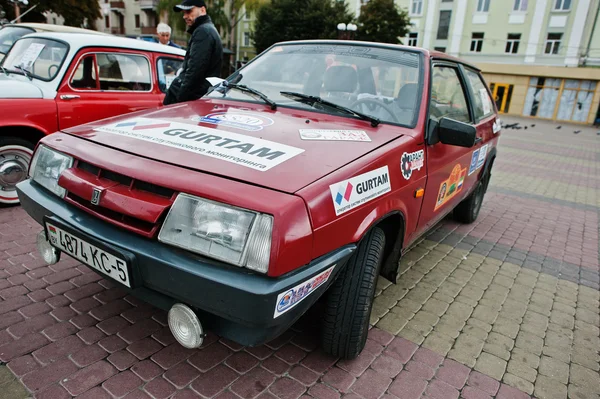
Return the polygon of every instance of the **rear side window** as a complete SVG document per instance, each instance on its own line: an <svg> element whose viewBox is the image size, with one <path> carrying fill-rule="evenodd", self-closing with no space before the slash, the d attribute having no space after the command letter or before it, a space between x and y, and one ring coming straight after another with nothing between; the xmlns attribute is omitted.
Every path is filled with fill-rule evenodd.
<svg viewBox="0 0 600 399"><path fill-rule="evenodd" d="M151 79L150 65L148 59L142 56L127 54L117 54L101 53L96 55L98 65L100 85L101 90L114 91L150 91L152 86Z"/></svg>
<svg viewBox="0 0 600 399"><path fill-rule="evenodd" d="M162 57L157 60L157 71L158 77L159 87L162 92L166 92L168 90L170 85L175 78L177 72L181 67L183 63L183 60L171 58L164 58Z"/></svg>
<svg viewBox="0 0 600 399"><path fill-rule="evenodd" d="M485 83L478 73L469 69L466 69L466 74L472 89L473 90L472 95L474 99L474 107L475 119L479 120L492 114L494 111L491 99Z"/></svg>

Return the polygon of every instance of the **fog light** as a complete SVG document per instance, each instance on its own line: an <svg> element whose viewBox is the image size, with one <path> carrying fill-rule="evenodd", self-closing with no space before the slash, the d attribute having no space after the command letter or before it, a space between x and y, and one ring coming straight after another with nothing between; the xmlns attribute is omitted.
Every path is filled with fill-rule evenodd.
<svg viewBox="0 0 600 399"><path fill-rule="evenodd" d="M202 345L205 335L201 324L194 311L184 304L177 303L168 311L168 321L171 332L177 341L183 346L191 349L200 347Z"/></svg>
<svg viewBox="0 0 600 399"><path fill-rule="evenodd" d="M58 262L60 258L60 251L51 245L47 239L44 229L38 233L36 241L37 247L39 253L42 257L45 262L50 265L54 264Z"/></svg>

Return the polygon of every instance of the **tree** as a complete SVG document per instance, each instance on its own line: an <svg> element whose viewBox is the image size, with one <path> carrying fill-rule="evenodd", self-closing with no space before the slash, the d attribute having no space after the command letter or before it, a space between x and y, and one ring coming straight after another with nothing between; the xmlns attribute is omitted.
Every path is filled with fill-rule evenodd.
<svg viewBox="0 0 600 399"><path fill-rule="evenodd" d="M337 24L341 22L348 23L353 22L354 18L345 2L334 0L272 0L269 4L260 7L258 11L254 29L251 36L257 51L260 53L273 44L280 41L314 39L337 39Z"/></svg>
<svg viewBox="0 0 600 399"><path fill-rule="evenodd" d="M102 17L98 0L30 0L27 5L21 5L21 12L23 12L31 7L36 6L34 10L21 18L22 22L28 21L33 22L45 21L44 12L53 12L62 16L65 20L64 25L68 26L83 27L94 29L96 20ZM0 0L0 8L6 12L6 18L11 21L14 17L14 1L10 0Z"/></svg>
<svg viewBox="0 0 600 399"><path fill-rule="evenodd" d="M411 23L408 14L407 10L401 10L395 5L394 0L371 0L361 7L361 12L358 21L357 40L397 44L403 44L399 37L404 37L408 34Z"/></svg>
<svg viewBox="0 0 600 399"><path fill-rule="evenodd" d="M225 12L225 0L206 0L207 12L222 38L227 30L229 30L229 19ZM160 0L156 9L156 12L160 15L166 12L167 18L167 23L171 26L174 31L180 32L184 32L188 29L180 12L174 12L173 8L176 4L180 4L182 0Z"/></svg>

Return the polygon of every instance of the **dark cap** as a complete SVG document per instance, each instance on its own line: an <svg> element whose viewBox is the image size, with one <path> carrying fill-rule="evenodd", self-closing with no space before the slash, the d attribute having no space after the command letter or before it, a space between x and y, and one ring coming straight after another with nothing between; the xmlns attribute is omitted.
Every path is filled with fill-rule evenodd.
<svg viewBox="0 0 600 399"><path fill-rule="evenodd" d="M205 7L206 9L206 5L204 0L184 0L179 4L174 6L173 9L176 13L177 12L184 10L189 10L193 8L194 6L199 7Z"/></svg>

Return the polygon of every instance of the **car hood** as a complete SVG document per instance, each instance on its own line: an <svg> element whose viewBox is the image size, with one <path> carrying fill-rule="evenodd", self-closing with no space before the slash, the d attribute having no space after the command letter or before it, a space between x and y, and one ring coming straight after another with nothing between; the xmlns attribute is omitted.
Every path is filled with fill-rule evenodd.
<svg viewBox="0 0 600 399"><path fill-rule="evenodd" d="M66 133L140 156L289 193L295 192L309 184L388 142L402 136L404 128L381 124L373 129L369 122L346 117L280 107L274 111L267 107L250 103L219 101L204 99L155 110L146 110L90 123L67 129Z"/></svg>
<svg viewBox="0 0 600 399"><path fill-rule="evenodd" d="M44 97L43 91L35 84L29 81L24 76L6 75L0 72L0 98L29 98L40 99Z"/></svg>

